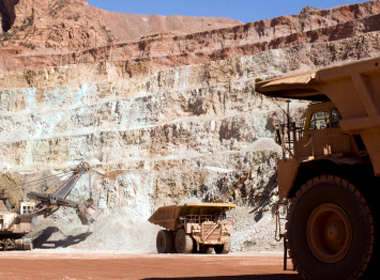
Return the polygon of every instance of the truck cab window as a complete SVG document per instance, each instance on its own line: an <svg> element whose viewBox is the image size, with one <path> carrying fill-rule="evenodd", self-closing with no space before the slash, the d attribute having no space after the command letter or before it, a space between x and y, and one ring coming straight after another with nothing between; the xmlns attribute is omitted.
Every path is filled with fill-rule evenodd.
<svg viewBox="0 0 380 280"><path fill-rule="evenodd" d="M340 127L339 120L342 118L339 112L335 107L334 110L333 108L331 112L332 114L332 128L338 128Z"/></svg>
<svg viewBox="0 0 380 280"><path fill-rule="evenodd" d="M311 116L308 130L320 130L325 129L329 127L329 112L327 111L324 111L320 112L314 112Z"/></svg>

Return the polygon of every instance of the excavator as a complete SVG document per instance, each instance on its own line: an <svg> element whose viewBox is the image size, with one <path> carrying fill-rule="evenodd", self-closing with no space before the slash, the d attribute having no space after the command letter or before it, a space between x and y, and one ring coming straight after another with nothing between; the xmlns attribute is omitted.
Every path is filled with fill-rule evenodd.
<svg viewBox="0 0 380 280"><path fill-rule="evenodd" d="M21 248L25 250L33 250L32 240L25 236L32 231L32 226L36 220L40 217L46 218L56 212L61 206L74 208L82 224L87 225L93 223L102 211L95 206L95 202L92 196L90 168L89 164L85 162L81 163L66 173L60 173L21 184L24 188L39 185L45 183L45 186L41 192L29 192L26 199L21 199L18 207L11 203L10 198L6 193L6 188L0 189L0 200L4 205L4 211L0 211L0 248L4 250L15 248ZM89 173L89 199L85 202L78 202L67 199L67 197L73 189L80 178L87 173ZM50 182L47 186L46 182Z"/></svg>

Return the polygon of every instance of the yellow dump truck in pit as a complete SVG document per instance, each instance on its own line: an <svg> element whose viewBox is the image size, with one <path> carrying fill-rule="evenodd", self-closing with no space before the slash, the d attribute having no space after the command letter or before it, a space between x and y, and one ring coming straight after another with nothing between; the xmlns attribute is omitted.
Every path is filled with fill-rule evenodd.
<svg viewBox="0 0 380 280"><path fill-rule="evenodd" d="M210 253L214 250L216 254L226 254L230 252L232 226L226 218L226 211L236 207L236 204L220 203L187 203L185 204L160 207L148 220L152 223L167 228L158 232L156 242L157 253L164 253Z"/></svg>
<svg viewBox="0 0 380 280"><path fill-rule="evenodd" d="M280 198L287 199L291 202L287 219L287 232L283 234L285 249L289 249L294 266L304 279L323 280L378 279L380 274L379 204L380 174L380 58L376 58L342 65L324 68L305 73L263 81L257 81L255 87L256 91L270 97L308 100L312 102L307 109L304 127L299 127L288 118L288 122L279 126L277 131L279 143L283 148L283 157L278 160L277 168L279 192Z"/></svg>

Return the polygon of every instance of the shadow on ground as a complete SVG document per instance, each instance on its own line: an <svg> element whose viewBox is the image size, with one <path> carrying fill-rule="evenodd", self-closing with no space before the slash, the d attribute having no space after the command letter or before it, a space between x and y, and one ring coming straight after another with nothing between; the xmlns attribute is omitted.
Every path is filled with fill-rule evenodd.
<svg viewBox="0 0 380 280"><path fill-rule="evenodd" d="M142 280L163 280L161 279L170 280L175 280L173 279L180 280L241 280L245 279L258 280L301 280L302 278L298 275L275 274L274 274L270 274L272 275L250 275L230 276L226 276L204 277L188 277L178 278L180 277L172 278L146 278Z"/></svg>
<svg viewBox="0 0 380 280"><path fill-rule="evenodd" d="M59 240L49 240L50 237L55 233L60 232L60 230L56 227L47 227L47 228L43 230L41 234L36 238L33 241L33 246L34 248L43 249L60 248L58 247L64 248L77 244L83 241L93 233L90 231L76 235L71 235L65 236L61 231L61 236L62 234L63 238Z"/></svg>

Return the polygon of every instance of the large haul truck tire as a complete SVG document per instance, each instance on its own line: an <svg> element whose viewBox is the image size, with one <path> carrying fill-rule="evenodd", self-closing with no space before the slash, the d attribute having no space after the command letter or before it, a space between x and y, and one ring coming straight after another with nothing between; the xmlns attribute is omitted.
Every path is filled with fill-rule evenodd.
<svg viewBox="0 0 380 280"><path fill-rule="evenodd" d="M216 254L228 254L230 251L231 244L231 240L229 236L227 239L226 237L226 242L222 245L216 245L214 246L214 250Z"/></svg>
<svg viewBox="0 0 380 280"><path fill-rule="evenodd" d="M288 238L289 246L294 265L304 279L325 280L357 279L364 273L370 263L372 254L374 253L375 231L372 214L366 200L355 186L341 177L329 175L324 175L316 177L304 184L296 194L289 211L288 222Z"/></svg>
<svg viewBox="0 0 380 280"><path fill-rule="evenodd" d="M175 246L177 253L181 253L188 254L193 252L194 245L194 241L193 240L184 230L185 229L181 229L176 233L175 240Z"/></svg>
<svg viewBox="0 0 380 280"><path fill-rule="evenodd" d="M156 240L156 248L158 253L172 253L173 251L173 234L170 232L166 230L162 230L158 232Z"/></svg>

